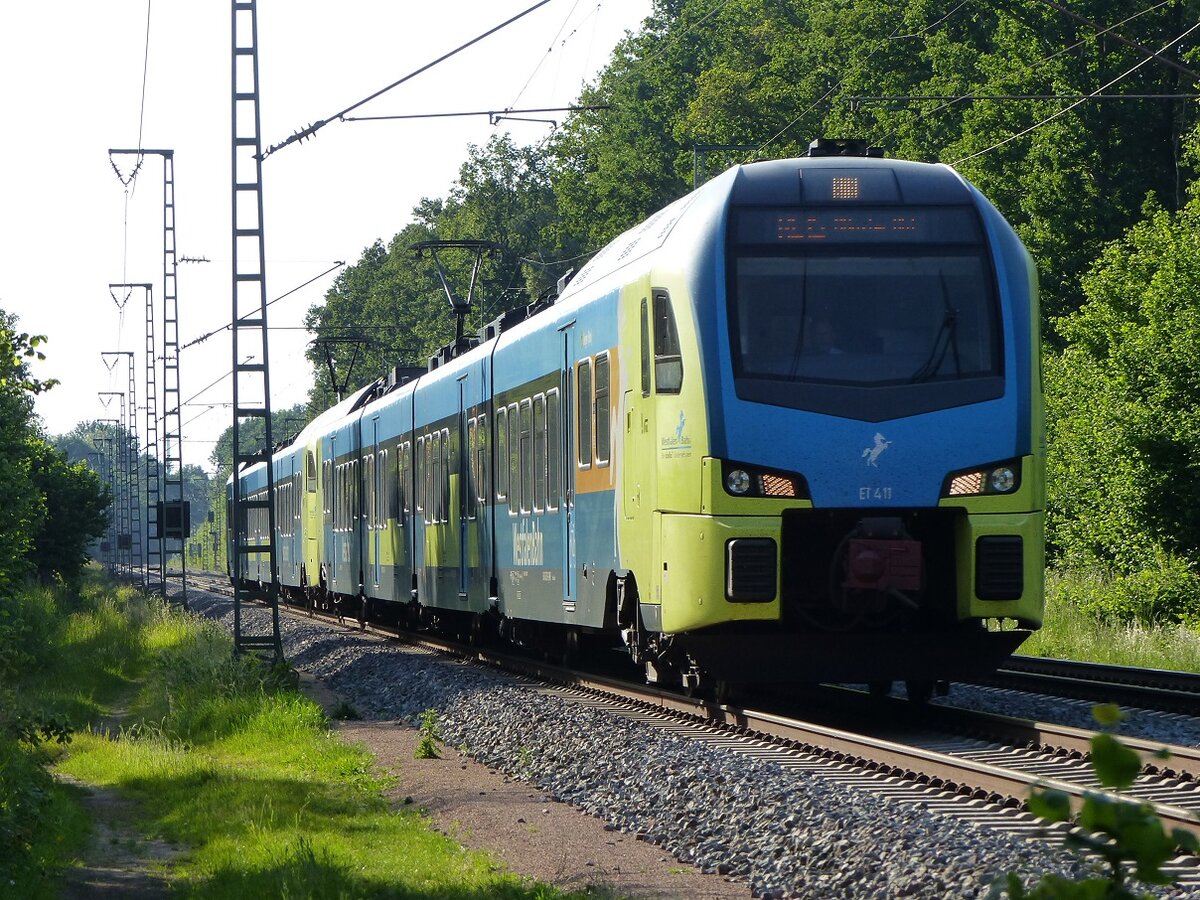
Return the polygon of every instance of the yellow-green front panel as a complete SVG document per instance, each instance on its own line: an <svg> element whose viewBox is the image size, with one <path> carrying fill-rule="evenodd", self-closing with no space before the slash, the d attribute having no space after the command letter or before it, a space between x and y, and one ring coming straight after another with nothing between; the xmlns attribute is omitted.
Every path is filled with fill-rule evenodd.
<svg viewBox="0 0 1200 900"><path fill-rule="evenodd" d="M724 622L776 620L780 614L778 573L776 577L776 595L774 601L755 603L733 603L725 600L725 563L727 542L738 537L770 538L779 543L780 519L776 516L715 517L702 515L658 514L656 518L656 547L660 550L662 563L658 570L652 597L643 596L643 602L662 603L662 627L665 632L688 631Z"/></svg>

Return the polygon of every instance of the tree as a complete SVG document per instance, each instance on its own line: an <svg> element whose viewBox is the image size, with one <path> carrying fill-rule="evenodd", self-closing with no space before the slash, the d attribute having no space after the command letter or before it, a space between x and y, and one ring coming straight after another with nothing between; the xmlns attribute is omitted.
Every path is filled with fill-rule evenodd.
<svg viewBox="0 0 1200 900"><path fill-rule="evenodd" d="M1062 354L1047 359L1046 386L1049 439L1048 504L1053 555L1067 564L1101 564L1122 573L1153 565L1163 553L1193 557L1200 552L1200 302L1200 190L1178 214L1151 204L1144 220L1131 228L1121 240L1109 244L1083 282L1086 303L1058 325L1068 344Z"/></svg>
<svg viewBox="0 0 1200 900"><path fill-rule="evenodd" d="M85 462L70 463L65 455L43 439L37 438L28 442L32 486L41 494L45 511L34 536L30 559L40 581L51 584L55 579L70 583L76 580L88 559L87 548L89 543L103 534L107 526L107 513L112 501L111 490Z"/></svg>
<svg viewBox="0 0 1200 900"><path fill-rule="evenodd" d="M0 310L0 472L4 473L0 481L0 595L12 592L30 572L28 554L35 534L45 514L44 501L32 482L28 443L33 433L33 396L54 386L53 380L43 381L32 377L27 366L28 360L45 358L39 348L46 338L16 331L16 317Z"/></svg>

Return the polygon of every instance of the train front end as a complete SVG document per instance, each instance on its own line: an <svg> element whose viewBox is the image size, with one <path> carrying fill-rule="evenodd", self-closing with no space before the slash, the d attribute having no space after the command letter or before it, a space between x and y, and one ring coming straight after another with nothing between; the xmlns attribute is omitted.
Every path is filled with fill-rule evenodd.
<svg viewBox="0 0 1200 900"><path fill-rule="evenodd" d="M698 605L685 584L663 595L662 628L675 632L674 648L719 680L907 681L922 685L996 667L1041 622L1043 606L1044 432L1042 422L1036 273L1014 231L980 193L948 167L875 158L838 156L753 164L726 174L724 205L713 228L716 265L695 267L690 309L703 359L709 445L702 472L701 508L725 539L692 549L709 579L722 581L721 595Z"/></svg>

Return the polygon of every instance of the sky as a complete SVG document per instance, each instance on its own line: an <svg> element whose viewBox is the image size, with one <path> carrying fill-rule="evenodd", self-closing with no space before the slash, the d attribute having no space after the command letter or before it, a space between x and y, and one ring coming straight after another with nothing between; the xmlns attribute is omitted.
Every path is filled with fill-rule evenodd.
<svg viewBox="0 0 1200 900"><path fill-rule="evenodd" d="M109 283L152 283L160 343L163 287L163 165L161 156L147 155L130 188L115 173L108 149L141 148L174 150L176 255L209 261L178 265L179 343L227 325L231 317L230 85L231 3L211 0L64 0L60 2L5 3L0 15L0 95L6 113L0 163L0 309L17 316L19 330L47 336L46 361L33 364L33 375L62 382L37 399L37 410L49 435L67 433L80 421L117 417L119 401L98 394L127 391L128 357L119 357L110 371L101 353L133 351L139 407L145 402L146 291L109 293ZM286 147L263 162L267 297L273 300L343 261L353 265L366 247L401 230L422 197L445 197L471 144L482 145L501 128L521 144L541 141L552 126L475 117L328 124L309 140ZM442 0L436 4L382 0L260 0L258 7L261 132L264 148L338 112L534 5L534 0ZM553 0L519 21L358 109L353 115L389 115L568 106L606 63L615 43L650 13L651 0ZM216 438L230 423L230 331L185 349L179 357L184 463L206 467ZM283 409L305 400L312 373L303 353L311 337L298 326L336 278L336 269L269 308L272 408ZM136 156L114 158L126 179ZM159 416L164 408L161 370L157 379ZM138 432L145 434L145 412L138 410Z"/></svg>

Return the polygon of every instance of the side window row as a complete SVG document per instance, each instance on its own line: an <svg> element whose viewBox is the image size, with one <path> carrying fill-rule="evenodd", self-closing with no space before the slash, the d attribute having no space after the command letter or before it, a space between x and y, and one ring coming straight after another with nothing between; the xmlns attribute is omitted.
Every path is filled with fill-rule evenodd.
<svg viewBox="0 0 1200 900"><path fill-rule="evenodd" d="M510 514L550 511L560 508L562 493L562 453L561 398L556 388L496 409L497 470L495 487L497 500L508 501Z"/></svg>

